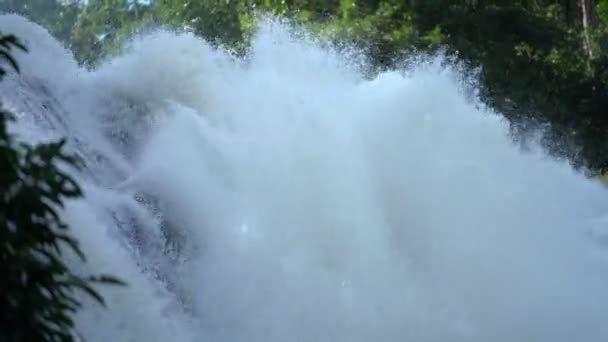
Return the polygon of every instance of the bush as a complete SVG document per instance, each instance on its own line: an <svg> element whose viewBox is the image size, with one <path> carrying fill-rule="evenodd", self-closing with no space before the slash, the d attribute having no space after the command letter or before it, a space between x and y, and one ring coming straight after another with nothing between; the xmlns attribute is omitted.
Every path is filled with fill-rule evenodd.
<svg viewBox="0 0 608 342"><path fill-rule="evenodd" d="M82 259L86 259L77 241L68 235L68 227L62 220L58 212L63 206L65 199L82 197L82 192L75 180L59 168L61 163L78 169L83 165L80 159L63 152L65 140L33 146L16 140L7 131L7 124L14 119L13 115L0 107L0 271L2 278L0 285L0 341L73 341L74 322L71 316L82 306L77 296L77 291L83 291L103 305L103 299L93 287L93 283L122 284L119 280L109 276L81 277L72 273L62 259L62 253L69 249ZM13 35L0 35L0 58L5 60L18 72L18 65L9 52L14 48L26 50ZM0 67L0 79L7 72Z"/></svg>

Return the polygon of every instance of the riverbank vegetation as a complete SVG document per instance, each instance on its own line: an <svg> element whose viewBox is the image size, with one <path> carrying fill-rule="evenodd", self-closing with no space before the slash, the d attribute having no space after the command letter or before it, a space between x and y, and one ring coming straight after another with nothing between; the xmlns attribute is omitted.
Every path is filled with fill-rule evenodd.
<svg viewBox="0 0 608 342"><path fill-rule="evenodd" d="M514 138L524 143L530 132L543 132L542 144L554 157L567 159L574 167L594 176L608 170L608 114L608 0L514 1L382 0L333 0L329 1L271 0L194 1L188 0L90 0L85 3L75 0L8 0L1 3L1 10L20 13L45 26L72 49L81 63L91 66L118 50L129 36L146 29L162 26L191 31L211 42L242 51L253 30L256 15L269 13L285 17L316 32L359 47L367 52L374 69L380 70L393 67L413 53L441 51L465 64L470 71L478 71L481 99L510 121Z"/></svg>

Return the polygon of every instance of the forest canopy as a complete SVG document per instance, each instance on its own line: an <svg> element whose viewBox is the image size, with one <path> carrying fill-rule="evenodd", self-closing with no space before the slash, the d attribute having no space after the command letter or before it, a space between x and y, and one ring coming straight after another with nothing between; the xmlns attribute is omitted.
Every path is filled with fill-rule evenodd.
<svg viewBox="0 0 608 342"><path fill-rule="evenodd" d="M257 14L266 13L286 17L322 35L350 43L366 51L375 70L394 67L410 54L424 52L434 53L439 50L463 64L471 71L478 70L481 100L509 120L514 138L523 142L531 131L543 131L542 145L555 157L566 159L575 167L591 175L608 171L608 117L605 112L608 107L608 0L510 1L386 0L250 0L212 1L170 0L89 0L85 2L74 0L0 0L0 10L22 14L43 25L70 48L81 63L90 66L115 53L130 35L150 27L168 26L178 30L191 31L213 43L241 51L247 46L247 39L255 28L254 19Z"/></svg>

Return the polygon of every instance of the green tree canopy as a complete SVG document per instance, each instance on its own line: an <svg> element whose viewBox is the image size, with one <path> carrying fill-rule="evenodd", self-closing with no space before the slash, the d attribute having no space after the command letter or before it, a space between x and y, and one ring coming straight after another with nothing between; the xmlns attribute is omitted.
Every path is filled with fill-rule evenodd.
<svg viewBox="0 0 608 342"><path fill-rule="evenodd" d="M462 1L440 0L333 0L329 1L279 0L224 0L204 1L182 0L153 0L147 4L124 0L90 0L81 10L71 34L71 44L80 62L93 63L118 48L128 35L147 25L168 25L179 30L190 30L212 42L238 48L246 47L255 13L266 12L286 16L320 34L357 45L369 54L373 70L393 67L411 52L433 52L442 49L472 70L480 68L479 81L481 99L509 119L515 138L524 138L530 129L542 128L545 132L543 144L554 156L570 160L574 166L592 174L604 171L608 166L608 121L605 109L608 102L608 0L518 0Z"/></svg>
<svg viewBox="0 0 608 342"><path fill-rule="evenodd" d="M22 15L39 24L47 28L54 36L63 41L68 41L75 21L80 8L81 1L77 0L0 0L0 12L13 13Z"/></svg>

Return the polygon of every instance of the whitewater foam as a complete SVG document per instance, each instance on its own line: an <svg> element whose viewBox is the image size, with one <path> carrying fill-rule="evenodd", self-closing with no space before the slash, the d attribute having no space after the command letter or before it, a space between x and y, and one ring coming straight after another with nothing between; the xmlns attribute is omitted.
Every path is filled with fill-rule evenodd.
<svg viewBox="0 0 608 342"><path fill-rule="evenodd" d="M590 222L606 214L606 190L537 150L524 154L509 141L507 127L499 115L481 109L461 94L458 72L435 63L380 74L369 81L360 71L360 63L305 38L295 38L283 24L264 22L246 59L237 59L191 35L162 31L134 39L126 53L89 72L77 67L70 55L42 29L16 16L1 16L0 27L28 39L30 54L17 56L24 72L0 83L6 101L23 115L14 129L27 139L39 141L67 135L72 149L85 157L89 168L77 176L86 190L86 198L68 205L65 215L90 258L88 264L74 264L80 271L113 273L130 282L128 288L104 288L108 309L90 303L77 317L78 330L90 341L404 341L606 341L608 337L604 316L608 308L608 269L597 244L589 237ZM64 125L43 125L60 120Z"/></svg>

